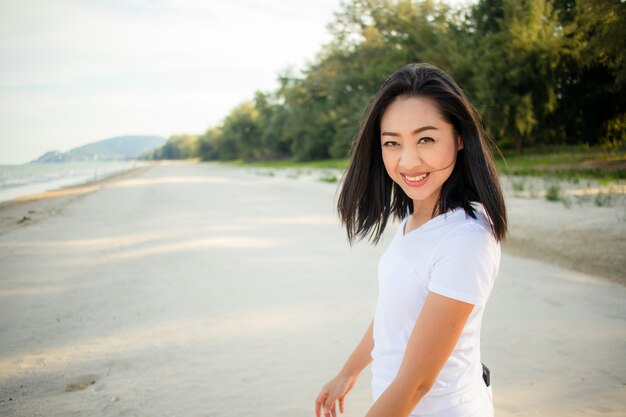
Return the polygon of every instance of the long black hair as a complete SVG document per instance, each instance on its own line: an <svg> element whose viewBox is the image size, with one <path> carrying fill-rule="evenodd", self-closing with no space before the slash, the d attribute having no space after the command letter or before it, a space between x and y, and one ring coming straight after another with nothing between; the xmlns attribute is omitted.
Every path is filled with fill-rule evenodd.
<svg viewBox="0 0 626 417"><path fill-rule="evenodd" d="M453 171L442 187L440 195L433 211L433 216L460 207L471 217L476 218L472 202L480 202L490 220L493 235L499 242L505 238L507 230L506 207L493 160L487 142L488 138L481 125L475 110L462 90L448 74L434 66L422 63L406 65L391 75L383 84L371 102L352 147L349 165L345 174L337 206L340 219L346 228L349 242L353 243L355 239L367 237L374 243L378 242L386 226L390 215L400 219L413 211L413 202L387 174L383 162L380 141L380 125L382 116L389 105L400 96L422 97L434 100L444 120L452 125L457 136L462 137L463 147L459 152Z"/></svg>

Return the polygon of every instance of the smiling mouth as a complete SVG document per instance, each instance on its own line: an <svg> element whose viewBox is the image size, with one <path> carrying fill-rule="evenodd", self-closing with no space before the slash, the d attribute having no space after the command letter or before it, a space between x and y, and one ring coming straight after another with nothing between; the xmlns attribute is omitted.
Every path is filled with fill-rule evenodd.
<svg viewBox="0 0 626 417"><path fill-rule="evenodd" d="M430 174L429 172L418 175L411 175L401 174L407 185L412 186L420 186L424 184L428 178Z"/></svg>
<svg viewBox="0 0 626 417"><path fill-rule="evenodd" d="M420 181L425 178L428 174L429 173L426 173L421 175L412 177L410 176L405 175L405 178L410 181L412 182L416 182Z"/></svg>

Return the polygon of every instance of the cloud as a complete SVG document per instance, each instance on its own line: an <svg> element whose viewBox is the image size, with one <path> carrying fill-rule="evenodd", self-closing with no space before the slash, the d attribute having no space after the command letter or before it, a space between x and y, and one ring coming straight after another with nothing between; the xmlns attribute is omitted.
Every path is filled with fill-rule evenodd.
<svg viewBox="0 0 626 417"><path fill-rule="evenodd" d="M325 28L338 4L338 0L312 1L264 0L226 0L96 1L59 0L54 2L26 0L19 2L1 2L0 9L0 144L4 155L10 154L15 138L31 144L31 160L48 149L51 141L63 149L105 137L105 131L116 134L141 133L147 125L153 127L150 133L171 134L190 130L201 131L223 118L236 103L252 97L254 91L274 88L279 71L291 65L299 67L314 56L328 38Z"/></svg>

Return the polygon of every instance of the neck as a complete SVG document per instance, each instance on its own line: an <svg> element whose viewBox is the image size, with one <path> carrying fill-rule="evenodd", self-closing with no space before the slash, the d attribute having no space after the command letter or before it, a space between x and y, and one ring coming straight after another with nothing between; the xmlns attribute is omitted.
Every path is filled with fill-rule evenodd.
<svg viewBox="0 0 626 417"><path fill-rule="evenodd" d="M427 222L433 218L433 208L415 208L415 207L405 227L405 234L419 227Z"/></svg>
<svg viewBox="0 0 626 417"><path fill-rule="evenodd" d="M427 218L427 220L441 213L434 212L434 208L436 207L440 195L440 191L423 200L413 200L413 211L412 216L419 218Z"/></svg>

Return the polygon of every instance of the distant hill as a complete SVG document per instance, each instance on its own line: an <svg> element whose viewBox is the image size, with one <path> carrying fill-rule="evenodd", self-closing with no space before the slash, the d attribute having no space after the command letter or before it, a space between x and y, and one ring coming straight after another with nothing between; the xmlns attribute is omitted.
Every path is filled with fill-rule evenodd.
<svg viewBox="0 0 626 417"><path fill-rule="evenodd" d="M66 152L54 151L47 152L32 163L51 163L81 161L120 160L137 159L146 153L154 150L162 146L166 142L165 138L157 136L121 136L90 143L70 150Z"/></svg>

